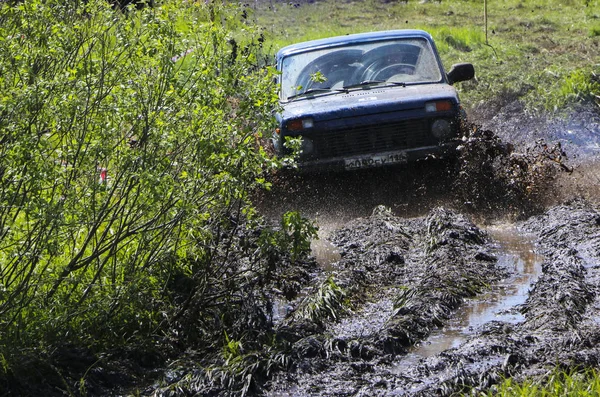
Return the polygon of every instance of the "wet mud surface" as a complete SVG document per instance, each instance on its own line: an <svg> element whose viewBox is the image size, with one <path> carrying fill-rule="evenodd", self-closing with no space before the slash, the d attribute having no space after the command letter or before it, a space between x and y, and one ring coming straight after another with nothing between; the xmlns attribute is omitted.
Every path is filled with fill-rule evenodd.
<svg viewBox="0 0 600 397"><path fill-rule="evenodd" d="M276 374L266 387L268 396L341 396L448 395L475 390L487 390L504 378L542 377L558 365L567 368L600 367L600 213L595 205L580 200L550 208L541 215L507 226L481 228L460 213L441 207L432 208L425 216L410 218L397 217L386 207L376 207L371 215L355 219L330 232L328 237L340 258L324 267L317 279L332 282L339 288L338 302L327 315L311 317L294 315L312 300L306 298L291 304L289 313L277 327L292 341L293 365L289 371ZM309 286L304 297L315 293Z"/></svg>
<svg viewBox="0 0 600 397"><path fill-rule="evenodd" d="M508 125L499 136L482 127L472 125L463 140L459 157L451 161L431 161L394 168L363 171L347 175L296 176L277 186L263 204L262 212L276 219L284 211L297 210L319 224L321 241L312 244L320 268L294 302L286 302L286 311L275 326L276 332L291 344L292 358L289 370L276 373L260 392L270 396L432 396L487 391L507 377L542 379L558 366L568 370L600 366L600 228L598 162L595 133L600 119L582 114L568 123L554 120L515 121L511 128L502 112L486 126ZM578 125L590 134L585 145L566 136ZM306 309L317 305L327 306L320 313ZM546 131L537 136L533 124ZM523 128L530 135L518 137ZM587 125L576 122L587 118Z"/></svg>

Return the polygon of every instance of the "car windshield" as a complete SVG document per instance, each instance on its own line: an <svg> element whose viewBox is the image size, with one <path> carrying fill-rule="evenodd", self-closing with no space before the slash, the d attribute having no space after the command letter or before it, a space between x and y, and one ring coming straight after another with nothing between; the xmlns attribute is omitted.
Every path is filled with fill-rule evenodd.
<svg viewBox="0 0 600 397"><path fill-rule="evenodd" d="M288 56L283 59L281 65L281 79L280 98L285 101L303 95L326 94L330 92L339 92L345 88L368 87L388 83L398 86L416 83L432 83L441 81L442 77L439 64L427 39L410 38L358 43L330 48L308 51Z"/></svg>

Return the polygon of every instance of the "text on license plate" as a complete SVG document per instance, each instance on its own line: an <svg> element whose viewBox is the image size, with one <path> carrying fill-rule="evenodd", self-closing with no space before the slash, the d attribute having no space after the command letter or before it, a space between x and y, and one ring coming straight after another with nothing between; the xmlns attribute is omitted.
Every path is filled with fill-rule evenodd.
<svg viewBox="0 0 600 397"><path fill-rule="evenodd" d="M405 163L407 162L407 157L405 152L392 153L394 154L380 155L368 156L353 158L349 158L345 159L345 169L349 170L382 166L387 165Z"/></svg>

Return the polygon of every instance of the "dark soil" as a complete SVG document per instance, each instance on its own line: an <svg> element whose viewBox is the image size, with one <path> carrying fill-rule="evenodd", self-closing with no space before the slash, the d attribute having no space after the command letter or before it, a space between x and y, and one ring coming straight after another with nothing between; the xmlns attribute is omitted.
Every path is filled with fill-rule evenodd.
<svg viewBox="0 0 600 397"><path fill-rule="evenodd" d="M377 207L372 216L355 220L345 227L333 233L331 239L341 250L342 259L337 263L334 278L346 292L347 306L345 313L338 319L321 320L318 334L303 335L296 344L305 344L308 337L314 347L308 355L298 354L293 374L282 374L273 380L271 394L286 390L293 395L354 395L364 388L371 389L370 378L381 378L383 368L389 367L397 356L406 354L408 348L427 337L431 331L443 325L466 297L472 297L505 275L505 270L497 266L489 237L464 217L446 209L436 208L428 217L406 220L397 217L384 207ZM294 316L290 316L291 322L285 326L293 326ZM295 349L300 353L305 353L306 349Z"/></svg>
<svg viewBox="0 0 600 397"><path fill-rule="evenodd" d="M550 210L521 224L521 229L535 234L540 252L545 256L541 274L520 310L525 320L516 324L493 321L484 325L463 345L417 363L403 364L403 358L409 347L425 339L436 327L442 327L461 305L465 298L475 296L508 273L496 263L490 237L463 216L442 208L435 209L427 217L408 220L397 218L383 208L377 208L372 216L355 220L332 235L331 240L341 248L342 257L333 276L347 292L347 310L338 319L326 319L294 342L296 355L292 371L278 374L270 383L268 396L340 396L449 395L474 389L486 390L508 375L518 379L543 376L558 365L568 368L600 367L600 262L600 213L597 208L582 202L573 202ZM285 326L293 328L294 316Z"/></svg>
<svg viewBox="0 0 600 397"><path fill-rule="evenodd" d="M0 381L0 396L90 396L127 395L134 391L150 393L152 389L150 385L157 379L161 378L167 361L166 350L160 350L152 346L134 351L125 349L110 351L99 354L89 349L71 345L58 345L50 353L28 352L23 350L21 360L4 373Z"/></svg>

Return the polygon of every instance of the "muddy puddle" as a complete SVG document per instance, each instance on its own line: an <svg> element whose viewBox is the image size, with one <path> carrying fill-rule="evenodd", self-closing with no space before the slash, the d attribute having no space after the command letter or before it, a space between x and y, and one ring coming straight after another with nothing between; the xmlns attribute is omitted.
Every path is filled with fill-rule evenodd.
<svg viewBox="0 0 600 397"><path fill-rule="evenodd" d="M312 253L316 260L300 274L296 296L274 293L270 325L279 344L275 356L264 355L264 360L285 360L286 366L278 367L251 395L310 397L333 397L444 396L485 393L506 378L540 380L559 364L574 368L597 367L600 362L600 334L598 313L600 309L600 209L583 202L575 202L554 208L523 222L481 227L462 214L448 208L436 207L424 216L407 218L384 206L375 207L369 216L351 219L321 213L312 218L319 227L319 240L313 242ZM189 386L190 390L221 390L222 386L200 373L197 378L208 380ZM345 215L349 213L357 209L349 207Z"/></svg>
<svg viewBox="0 0 600 397"><path fill-rule="evenodd" d="M469 300L459 309L443 328L437 329L424 341L415 346L399 361L397 370L401 373L406 366L417 365L420 361L439 354L449 349L457 348L471 336L483 325L492 321L498 321L515 325L525 320L519 310L520 306L524 304L532 285L541 273L543 256L536 252L534 236L520 231L513 225L490 226L486 229L496 244L495 254L498 260L498 266L506 269L511 276L491 287L490 291ZM327 239L337 225L327 223L319 230L319 239L312 242L312 253L324 271L329 272L336 270L336 262L341 259L340 250Z"/></svg>
<svg viewBox="0 0 600 397"><path fill-rule="evenodd" d="M406 200L399 194L383 194L355 205L345 191L351 184L333 190L325 208L313 208L316 199L303 201L300 212L314 221L319 228L319 238L311 244L312 253L318 265L307 286L295 300L276 302L275 329L290 340L293 367L277 375L266 385L267 396L332 396L447 395L473 387L482 392L506 377L539 377L557 365L557 353L563 362L585 365L597 365L600 355L598 280L598 254L600 246L600 217L597 210L586 204L574 202L523 222L507 214L505 223L482 227L477 222L485 223L494 218L479 217L474 224L467 215L448 209L449 205L428 209L438 202L436 192L428 191L419 197L430 199L418 206L406 208L387 204L385 198L411 203L420 198L415 195ZM590 163L556 180L565 196L576 195L597 197L597 175L598 163ZM329 277L344 291L347 307L332 315L306 320L299 316L319 297L326 297L323 281ZM574 328L583 336L575 341L572 337ZM368 208L378 199L385 204Z"/></svg>
<svg viewBox="0 0 600 397"><path fill-rule="evenodd" d="M517 324L525 320L519 309L525 302L532 285L541 274L543 257L536 252L534 236L521 232L511 224L486 228L488 232L496 242L496 255L499 266L505 268L512 275L493 286L490 291L466 302L447 323L444 327L436 330L424 341L411 348L408 354L399 361L394 372L402 373L410 366L418 365L421 361L450 349L458 348L482 326L492 321L498 321L511 324Z"/></svg>

